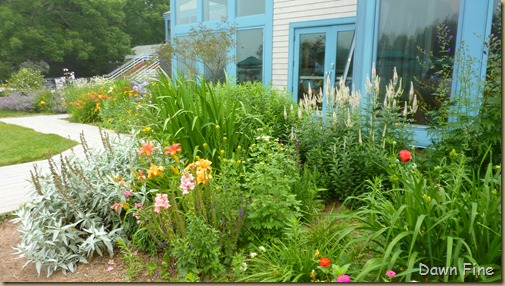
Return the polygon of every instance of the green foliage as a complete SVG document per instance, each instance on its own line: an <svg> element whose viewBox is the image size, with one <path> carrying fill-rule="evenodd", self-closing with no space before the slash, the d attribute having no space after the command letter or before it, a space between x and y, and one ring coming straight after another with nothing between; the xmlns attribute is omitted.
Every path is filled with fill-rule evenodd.
<svg viewBox="0 0 505 286"><path fill-rule="evenodd" d="M270 245L255 248L255 252L251 252L248 259L245 259L245 263L242 267L243 273L243 277L237 281L258 282L310 282L316 280L330 282L334 282L337 274L332 272L327 275L323 275L323 272L328 272L318 266L320 255L331 259L331 263L335 265L335 270L340 265L348 261L336 259L341 250L340 247L340 235L341 225L336 221L324 220L308 225L301 224L296 218L292 218L286 220L282 230L284 234L275 239ZM316 273L316 269L319 275L314 278L312 272Z"/></svg>
<svg viewBox="0 0 505 286"><path fill-rule="evenodd" d="M0 5L0 18L4 20L0 24L0 42L4 43L0 55L0 61L11 67L18 67L28 60L35 62L42 60L46 61L51 67L49 75L55 77L61 75L62 68L71 68L80 76L92 76L105 73L110 62L121 61L130 51L130 38L123 30L126 19L123 11L126 1L120 0L91 2L80 0L64 5L55 0L44 1L33 0L31 1L3 1Z"/></svg>
<svg viewBox="0 0 505 286"><path fill-rule="evenodd" d="M184 277L190 273L199 274L202 281L205 281L206 278L214 276L222 272L224 268L220 260L221 255L219 239L220 239L218 232L207 224L201 217L190 213L187 217L187 233L185 237L178 238L171 242L173 246L172 254L177 260L178 275Z"/></svg>
<svg viewBox="0 0 505 286"><path fill-rule="evenodd" d="M22 91L42 89L44 82L44 78L39 70L34 70L26 68L21 68L17 73L12 74L8 81L9 86L13 88Z"/></svg>
<svg viewBox="0 0 505 286"><path fill-rule="evenodd" d="M131 46L143 45L158 44L164 41L165 29L164 20L162 15L166 12L170 11L169 1L163 0L150 0L146 1L130 0L126 0L124 7L125 18L128 22L123 26L123 30L131 37Z"/></svg>
<svg viewBox="0 0 505 286"><path fill-rule="evenodd" d="M379 103L379 77L374 75L373 82L368 80L364 106L364 110L360 110L361 100L361 94L352 91L342 83L333 90L329 90L324 115L318 106L322 99L321 95L308 95L301 101L298 113L301 119L297 122L295 131L296 143L300 150L302 162L312 169L317 169L321 177L319 186L328 189L328 196L342 200L349 196L362 193L366 190L362 184L366 179L385 175L383 167L387 163L385 159L388 153L395 153L411 144L411 134L408 130L411 120L410 116L416 112L416 99L412 92L408 102L400 105L403 90L401 82L396 75L386 88L386 94L383 102Z"/></svg>
<svg viewBox="0 0 505 286"><path fill-rule="evenodd" d="M117 238L123 234L122 218L110 208L112 204L120 202L123 198L120 184L113 179L112 175L118 172L127 173L134 157L133 141L123 138L120 144L111 145L109 141L104 137L104 150L88 150L85 142L83 142L87 159L61 158L59 171L54 160L49 160L50 174L40 174L36 169L32 176L32 182L37 192L33 194L31 203L24 205L14 213L19 217L15 221L20 223L19 230L21 234L21 241L16 248L18 254L28 259L25 266L34 262L38 274L43 268L49 277L56 270L75 272L77 262L86 262L95 253L102 255L105 250L112 256L113 252L113 245Z"/></svg>
<svg viewBox="0 0 505 286"><path fill-rule="evenodd" d="M292 185L297 180L296 176L297 172L296 158L292 149L287 146L282 145L272 140L268 137L260 137L256 144L251 145L249 152L250 157L245 164L247 172L244 175L244 182L243 186L251 202L248 206L247 210L247 228L261 240L266 239L271 239L281 235L285 222L291 218L300 216L300 202L292 191Z"/></svg>
<svg viewBox="0 0 505 286"><path fill-rule="evenodd" d="M247 112L243 104L229 97L234 88L230 83L213 85L205 82L199 84L195 81L178 78L174 83L166 74L162 74L159 81L152 88L151 104L147 104L142 117L146 119L153 132L153 137L159 141L168 144L175 142L180 143L187 157L193 159L196 155L207 158L213 162L218 170L219 164L218 156L230 158L233 151L240 146L247 148L255 131L250 124L257 124L257 120Z"/></svg>
<svg viewBox="0 0 505 286"><path fill-rule="evenodd" d="M121 256L127 265L126 272L126 280L133 280L139 276L145 269L145 265L144 263L138 254L138 251L133 250L133 246L126 244L128 243L120 237L117 238L117 246L119 247Z"/></svg>
<svg viewBox="0 0 505 286"><path fill-rule="evenodd" d="M392 165L389 173L397 178L390 190L384 188L380 178L367 182L371 191L353 199L362 200L363 207L340 217L355 222L345 231L357 233L344 250L352 245L367 245L365 250L374 254L356 274L356 281L380 281L386 270L392 269L400 273L396 276L402 281L418 280L423 282L426 277L430 281L460 282L467 281L496 281L501 279L501 192L501 170L488 164L484 174L466 169L464 155L453 154L447 160L443 160L428 174L421 173L413 162ZM458 276L434 276L424 277L419 275L419 263L434 267L458 267ZM474 263L482 267L492 267L495 275L474 277L470 271L463 275L463 263Z"/></svg>
<svg viewBox="0 0 505 286"><path fill-rule="evenodd" d="M256 115L264 124L263 129L269 131L269 135L275 138L279 138L287 141L297 119L297 106L293 106L292 98L288 97L287 92L279 91L272 87L267 87L258 82L247 82L236 86L233 90L233 94L229 100L235 99L243 103L248 113Z"/></svg>
<svg viewBox="0 0 505 286"><path fill-rule="evenodd" d="M462 44L454 60L450 55L444 55L435 60L457 63L459 67L458 80L461 84L456 91L452 91L446 85L440 84L434 94L441 99L441 109L428 112L431 117L429 132L433 139L433 144L428 149L433 166L438 160L453 150L466 154L469 163L474 169L480 165L483 158L487 158L491 163L501 161L501 142L502 137L501 129L501 41L496 37L492 35L486 42L488 58L487 64L488 68L485 82L475 76L477 73L472 67L480 61L466 55L468 48ZM452 78L452 72L439 73L443 82L449 82ZM493 28L496 34L501 34L501 26L495 23ZM489 148L493 151L494 157L486 156ZM483 96L475 98L474 94L483 92ZM452 64L444 69L452 69Z"/></svg>

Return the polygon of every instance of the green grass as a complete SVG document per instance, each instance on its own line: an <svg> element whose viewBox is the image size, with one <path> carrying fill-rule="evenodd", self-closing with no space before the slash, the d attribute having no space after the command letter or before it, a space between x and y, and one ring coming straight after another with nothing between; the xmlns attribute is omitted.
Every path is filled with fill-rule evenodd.
<svg viewBox="0 0 505 286"><path fill-rule="evenodd" d="M34 115L34 113L27 112L21 111L17 111L2 109L0 109L0 118L7 117L14 117L27 116Z"/></svg>
<svg viewBox="0 0 505 286"><path fill-rule="evenodd" d="M0 166L3 166L45 159L48 154L57 154L78 144L77 142L64 138L54 134L44 134L36 132L32 129L4 123L0 122Z"/></svg>

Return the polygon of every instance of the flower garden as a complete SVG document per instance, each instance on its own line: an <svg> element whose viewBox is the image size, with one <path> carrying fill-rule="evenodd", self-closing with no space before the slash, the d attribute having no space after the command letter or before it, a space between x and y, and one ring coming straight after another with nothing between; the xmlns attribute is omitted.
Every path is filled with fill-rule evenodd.
<svg viewBox="0 0 505 286"><path fill-rule="evenodd" d="M456 94L447 106L429 114L433 118L457 118L451 121L438 121L429 128L435 142L426 149L414 148L411 128L414 114L423 108L413 88L405 95L401 78L397 76L386 85L372 70L364 95L351 90L342 83L326 91L327 97L309 93L297 106L285 92L256 83L213 83L181 77L171 78L162 72L156 80L140 83L123 80L112 81L98 78L88 83L74 82L61 91L61 97L40 97L32 106L47 106L68 112L72 121L95 124L127 134L120 140L111 140L103 134L103 149L90 149L84 140L86 159L66 157L57 162L50 160L50 174L33 173L31 180L35 189L32 202L15 211L22 241L15 250L41 273L49 276L56 271L73 272L94 255L119 256L128 264L126 280L132 280L142 273L157 274L161 281L182 282L210 281L217 282L463 282L501 281L501 137L500 64L490 60L482 103L461 101ZM474 115L451 113L455 102L480 110Z"/></svg>

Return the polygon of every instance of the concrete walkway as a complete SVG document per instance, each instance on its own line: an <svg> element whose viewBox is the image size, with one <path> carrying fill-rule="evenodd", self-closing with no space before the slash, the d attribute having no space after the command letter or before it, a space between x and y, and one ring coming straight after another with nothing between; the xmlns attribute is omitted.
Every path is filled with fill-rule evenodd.
<svg viewBox="0 0 505 286"><path fill-rule="evenodd" d="M80 144L62 153L64 155L68 155L73 153L78 157L84 158L84 153L82 145L80 143L80 134L83 133L89 148L102 148L101 138L98 127L85 124L71 123L66 120L69 115L65 114L59 115L40 115L27 117L5 118L0 118L1 122L17 125L33 129L38 132L50 134L56 134L75 141ZM0 214L16 210L21 204L30 201L30 194L34 189L29 181L30 177L30 172L35 164L41 169L43 173L49 172L49 168L47 160L39 161L0 167ZM115 132L108 130L104 130L111 138L119 136ZM57 154L54 159L59 158ZM32 143L37 145L37 142Z"/></svg>

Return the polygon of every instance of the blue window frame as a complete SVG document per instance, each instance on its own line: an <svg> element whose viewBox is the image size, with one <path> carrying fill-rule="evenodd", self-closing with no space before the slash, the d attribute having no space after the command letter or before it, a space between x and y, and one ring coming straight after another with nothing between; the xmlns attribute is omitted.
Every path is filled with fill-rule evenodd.
<svg viewBox="0 0 505 286"><path fill-rule="evenodd" d="M472 58L476 59L471 67L477 73L475 78L485 79L486 66L487 56L484 52L484 42L490 33L492 18L495 6L494 0L460 0L457 23L457 31L455 47L459 48L464 41L467 51L467 55ZM358 0L357 15L356 41L355 58L353 76L355 86L364 94L366 78L370 75L372 67L375 63L377 59L378 37L380 10L382 0ZM420 125L414 125L414 142L417 146L424 147L430 144L426 126ZM454 93L461 88L461 84L457 79L462 67L455 64L453 71L453 77L451 89ZM470 93L478 100L481 96L480 91L476 90Z"/></svg>
<svg viewBox="0 0 505 286"><path fill-rule="evenodd" d="M196 9L191 10L192 15L197 15L194 22L184 21L177 23L178 15L173 15L178 13L177 9L171 13L170 30L170 38L187 36L192 27L200 23L213 30L217 30L221 21L226 18L227 22L235 26L238 31L245 30L262 29L262 42L263 46L262 65L262 83L266 85L270 84L272 77L272 45L273 23L273 0L262 0L257 2L259 6L255 9L251 10L247 13L243 13L245 1L237 0L170 0L170 7L178 7L182 5L181 3L187 3L196 2ZM234 79L238 77L236 64L230 63L226 69L227 74ZM220 18L208 15L209 9L205 9L205 7L217 7L218 8ZM172 67L174 73L177 69L177 61L173 61ZM235 48L229 52L234 56L237 54ZM202 65L199 68L200 73L204 73L204 69ZM226 9L226 17L221 18L222 14ZM208 3L214 3L213 5L209 6ZM254 2L250 1L249 6ZM191 4L185 4L187 7ZM259 2L264 1L264 3Z"/></svg>
<svg viewBox="0 0 505 286"><path fill-rule="evenodd" d="M352 55L352 43L354 34L356 17L342 17L344 18L298 22L290 23L290 33L288 62L290 63L288 69L288 90L292 93L294 102L298 102L303 94L307 94L309 85L312 92L322 91L324 96L327 75L330 77L331 89L334 88L336 82L350 70L354 68L346 65L350 52ZM324 99L321 108L325 111ZM349 80L353 77L350 74L346 76Z"/></svg>

